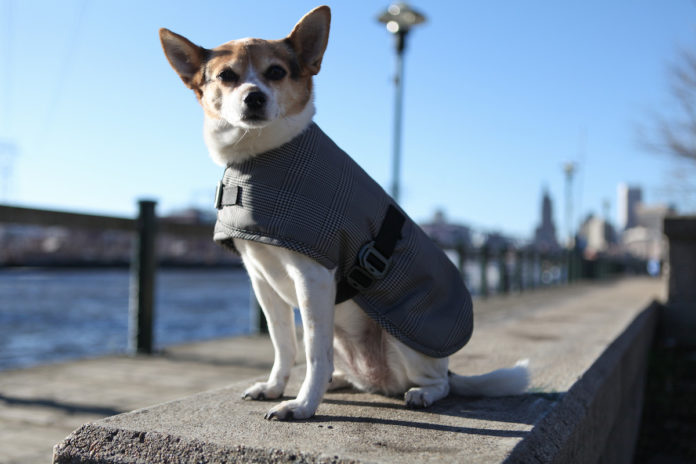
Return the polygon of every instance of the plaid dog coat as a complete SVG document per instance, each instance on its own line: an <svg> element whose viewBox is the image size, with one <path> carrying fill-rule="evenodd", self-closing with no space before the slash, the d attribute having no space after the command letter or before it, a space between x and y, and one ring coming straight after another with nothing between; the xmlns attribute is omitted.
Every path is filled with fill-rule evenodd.
<svg viewBox="0 0 696 464"><path fill-rule="evenodd" d="M216 241L236 251L232 239L239 238L287 248L306 255L329 269L335 269L338 282L355 266L360 249L377 235L393 199L344 152L313 123L300 135L286 144L238 164L227 165L216 199L218 214L214 235ZM400 209L405 218L400 238L396 243L386 275L355 295L353 299L365 312L391 334L410 347L433 358L451 355L467 343L473 330L473 315L471 298L459 272L439 247Z"/></svg>

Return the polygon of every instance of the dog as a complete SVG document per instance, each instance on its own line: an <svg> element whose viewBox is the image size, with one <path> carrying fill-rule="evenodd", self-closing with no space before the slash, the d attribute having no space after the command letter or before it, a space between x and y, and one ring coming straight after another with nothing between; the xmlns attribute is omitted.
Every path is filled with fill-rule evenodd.
<svg viewBox="0 0 696 464"><path fill-rule="evenodd" d="M352 266L353 278L337 275L337 265L291 244L279 246L275 238L260 238L239 231L240 227L217 224L215 238L239 252L267 321L275 353L274 364L267 380L253 385L243 392L242 397L249 400L274 400L283 395L296 355L293 308L298 308L302 319L306 362L306 375L296 398L278 403L268 411L264 418L278 420L306 419L314 415L326 391L349 387L392 396L403 395L407 407L425 408L449 394L476 396L503 396L520 394L527 389L529 373L525 363L477 376L462 376L448 372L448 357L443 355L461 347L470 337L471 315L457 308L461 334L446 351L429 350L427 346L435 346L437 336L426 335L415 341L390 322L391 315L373 311L362 303L368 288L379 287L374 281L398 273L392 266L392 258L381 255L371 243L359 249L361 265ZM182 36L163 28L159 32L165 56L186 86L193 90L204 111L204 139L213 161L227 169L216 195L219 218L227 211L254 201L255 185L248 185L249 174L244 167L262 163L272 154L281 166L280 173L295 182L283 163L293 161L295 155L284 149L295 140L313 139L324 136L314 124L313 78L319 71L328 42L331 14L328 6L320 6L305 14L285 39L271 40L248 38L231 41L212 49L201 48ZM369 179L365 186L388 200L364 202L379 204L379 216L386 214L397 218L384 234L391 237L390 254L408 254L408 244L393 244L415 234L422 241L422 233L395 204L385 213L389 198ZM462 289L426 290L426 294L441 293L455 295L458 306L471 308L470 297L461 282ZM426 254L437 256L439 268L451 265L442 252L431 247ZM332 187L314 176L310 190L330 192ZM449 318L444 323L445 328L433 329L427 317L417 319L427 332L449 330ZM313 160L322 157L324 148L341 151L328 141L313 152ZM403 301L402 295L410 291L401 289L398 295L381 292L393 301ZM231 188L227 184L233 174L244 186ZM268 216L269 224L275 221L280 202L276 201L271 205L277 212ZM218 227L235 232L218 239ZM447 281L450 287L460 286L461 278L457 273L456 279ZM354 238L347 232L339 242L348 243ZM341 286L348 289L347 296L340 301ZM373 234L380 228L376 222L369 227ZM359 170L354 164L346 164L346 169ZM357 257L340 258L352 263ZM327 241L320 235L316 241Z"/></svg>

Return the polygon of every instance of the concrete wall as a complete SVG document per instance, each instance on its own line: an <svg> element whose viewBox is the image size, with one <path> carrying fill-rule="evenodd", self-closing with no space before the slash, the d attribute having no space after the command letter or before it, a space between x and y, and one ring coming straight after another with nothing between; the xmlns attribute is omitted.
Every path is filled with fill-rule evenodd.
<svg viewBox="0 0 696 464"><path fill-rule="evenodd" d="M515 448L506 462L519 463L551 462L560 464L601 462L610 463L631 463L640 425L647 368L647 359L657 321L658 305L654 303L639 315L623 334L610 344L602 355L576 383L544 420Z"/></svg>
<svg viewBox="0 0 696 464"><path fill-rule="evenodd" d="M531 359L532 387L527 395L502 398L472 398L448 397L426 410L407 410L400 399L350 391L328 393L314 418L295 422L265 421L262 416L275 402L244 401L239 396L250 381L84 425L54 448L54 463L304 462L359 462L420 463L469 462L554 463L631 462L642 408L647 353L654 333L657 316L657 304L647 305L651 295L659 293L660 281L634 279L601 285L571 287L545 293L499 299L476 317L476 331L470 343L451 358L450 368L457 373L478 373L511 364L522 355ZM303 365L295 368L286 395L294 396L304 375Z"/></svg>
<svg viewBox="0 0 696 464"><path fill-rule="evenodd" d="M696 216L683 216L681 217L667 217L664 222L664 232L669 241L669 267L668 300L661 323L664 331L663 337L672 340L679 345L689 347L696 347Z"/></svg>

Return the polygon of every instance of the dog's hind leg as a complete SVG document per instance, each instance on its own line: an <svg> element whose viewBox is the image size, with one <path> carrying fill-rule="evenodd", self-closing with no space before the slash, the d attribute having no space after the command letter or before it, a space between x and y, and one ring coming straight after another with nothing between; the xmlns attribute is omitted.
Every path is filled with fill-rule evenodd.
<svg viewBox="0 0 696 464"><path fill-rule="evenodd" d="M447 396L450 391L450 383L448 377L448 358L433 358L413 350L400 342L396 342L395 349L395 362L399 359L408 384L413 386L404 393L405 406L412 408L427 408L437 401Z"/></svg>
<svg viewBox="0 0 696 464"><path fill-rule="evenodd" d="M345 373L337 369L335 369L332 375L327 391L332 391L350 387L354 386L348 379Z"/></svg>
<svg viewBox="0 0 696 464"><path fill-rule="evenodd" d="M274 347L275 354L274 363L267 382L258 382L246 390L241 396L245 399L251 399L258 400L279 398L283 393L296 357L297 344L295 331L293 310L262 277L254 276L250 274L253 288L267 320L271 339Z"/></svg>
<svg viewBox="0 0 696 464"><path fill-rule="evenodd" d="M446 379L433 379L433 383L431 385L414 387L410 389L405 393L404 398L407 407L412 408L426 408L430 406L435 402L447 396L450 390L449 381Z"/></svg>

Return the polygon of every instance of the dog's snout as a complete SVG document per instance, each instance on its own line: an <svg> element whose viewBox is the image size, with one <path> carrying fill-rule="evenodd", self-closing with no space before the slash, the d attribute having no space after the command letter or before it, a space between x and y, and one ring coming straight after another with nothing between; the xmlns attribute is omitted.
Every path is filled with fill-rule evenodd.
<svg viewBox="0 0 696 464"><path fill-rule="evenodd" d="M266 96L263 92L259 91L252 91L244 98L244 102L250 110L257 110L262 109L265 104L267 100Z"/></svg>

